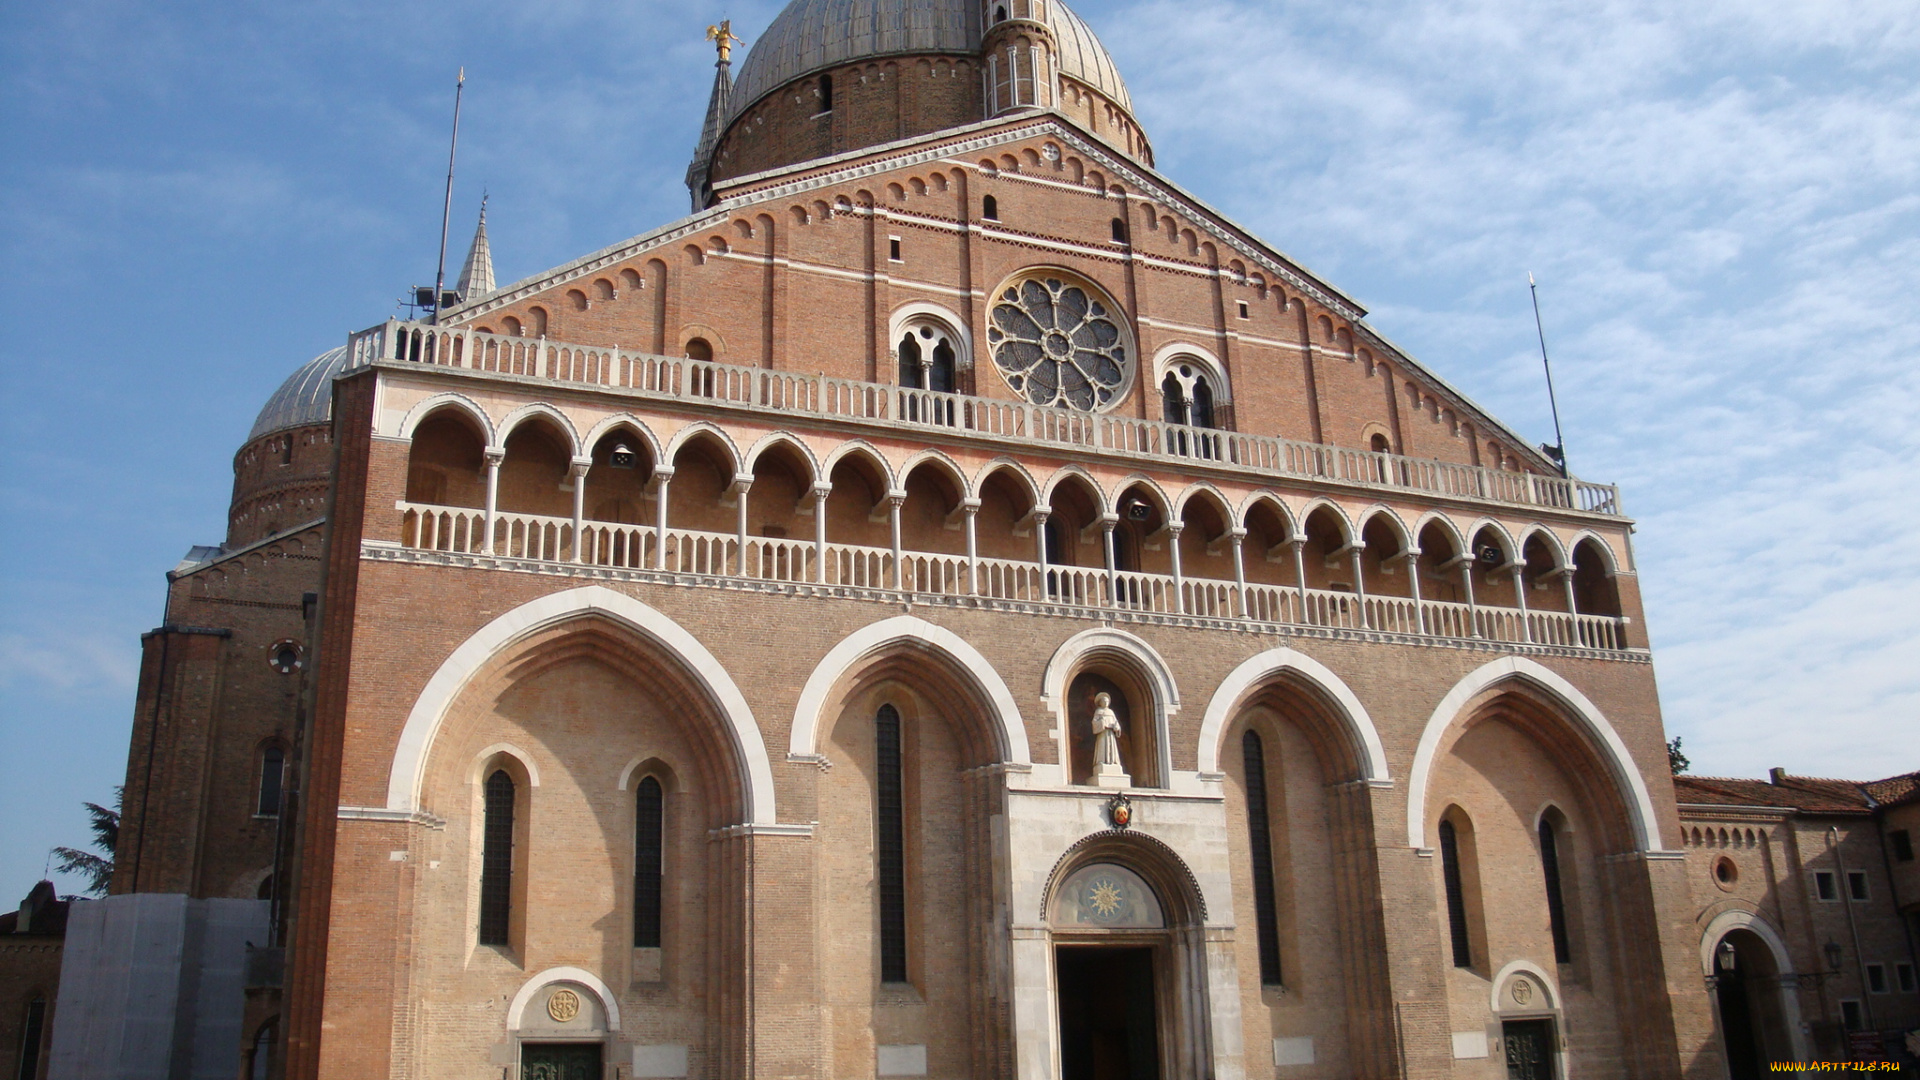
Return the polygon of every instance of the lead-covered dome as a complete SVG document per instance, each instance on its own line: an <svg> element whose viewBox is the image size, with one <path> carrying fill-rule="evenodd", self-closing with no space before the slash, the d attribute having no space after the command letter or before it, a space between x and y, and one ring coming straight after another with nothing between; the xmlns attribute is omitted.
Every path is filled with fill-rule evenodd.
<svg viewBox="0 0 1920 1080"><path fill-rule="evenodd" d="M347 347L341 346L323 353L304 364L285 380L264 405L256 419L247 440L250 443L274 432L300 427L328 423L331 417L331 386L334 378L344 369L348 355Z"/></svg>
<svg viewBox="0 0 1920 1080"><path fill-rule="evenodd" d="M982 50L983 16L979 0L792 0L752 45L733 86L729 122L773 90L812 73L848 63L882 56L945 53L971 55ZM1041 5L1040 19L1057 39L1061 73L1083 83L1130 111L1130 100L1115 63L1084 21L1057 0Z"/></svg>

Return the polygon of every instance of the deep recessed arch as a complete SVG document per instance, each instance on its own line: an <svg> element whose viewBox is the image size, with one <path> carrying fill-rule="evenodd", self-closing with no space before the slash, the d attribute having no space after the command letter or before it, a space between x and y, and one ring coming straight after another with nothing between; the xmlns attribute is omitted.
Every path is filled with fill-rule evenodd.
<svg viewBox="0 0 1920 1080"><path fill-rule="evenodd" d="M952 631L912 616L896 616L856 630L831 648L815 666L798 697L788 754L809 760L818 754L818 740L826 719L824 714L834 689L871 659L894 647L919 649L945 660L955 672L963 675L991 713L1001 762L1024 765L1031 762L1024 724L1017 705L1001 677L983 655Z"/></svg>
<svg viewBox="0 0 1920 1080"><path fill-rule="evenodd" d="M580 457L584 453L579 434L571 420L557 408L544 402L533 402L515 409L502 419L495 433L493 447L504 447L515 430L524 423L531 421L544 421L553 425L564 438L572 457Z"/></svg>
<svg viewBox="0 0 1920 1080"><path fill-rule="evenodd" d="M1248 696L1279 680L1291 680L1316 692L1344 727L1363 779L1373 782L1391 782L1383 744L1367 710L1348 685L1327 667L1298 651L1285 647L1266 650L1242 662L1222 681L1209 702L1200 730L1197 747L1198 771L1203 774L1219 774L1221 741Z"/></svg>
<svg viewBox="0 0 1920 1080"><path fill-rule="evenodd" d="M484 446L497 446L500 442L491 418L479 404L465 395L454 393L440 393L425 399L413 406L405 415L396 434L402 439L412 439L419 426L430 417L444 410L456 411L478 428Z"/></svg>
<svg viewBox="0 0 1920 1080"><path fill-rule="evenodd" d="M1617 732L1597 707L1583 693L1558 674L1527 658L1508 657L1485 664L1459 681L1435 708L1424 730L1409 773L1407 813L1409 847L1425 850L1428 784L1445 735L1464 718L1469 706L1483 693L1511 680L1524 683L1549 697L1603 765L1625 808L1635 850L1642 852L1661 851L1657 819L1643 777Z"/></svg>
<svg viewBox="0 0 1920 1080"><path fill-rule="evenodd" d="M445 659L417 697L396 745L390 771L386 810L404 814L418 813L428 759L434 739L453 704L470 680L497 656L533 634L574 619L597 615L652 642L675 660L716 711L734 752L746 823L769 826L777 821L771 767L758 726L741 692L718 660L694 637L666 615L633 598L601 586L588 586L542 596L503 614L474 633Z"/></svg>

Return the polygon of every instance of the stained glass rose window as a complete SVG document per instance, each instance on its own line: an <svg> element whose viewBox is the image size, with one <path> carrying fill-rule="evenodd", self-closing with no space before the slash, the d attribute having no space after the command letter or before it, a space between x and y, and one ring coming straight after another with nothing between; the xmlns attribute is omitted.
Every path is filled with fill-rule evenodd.
<svg viewBox="0 0 1920 1080"><path fill-rule="evenodd" d="M1087 411L1103 409L1115 403L1129 382L1131 361L1116 315L1084 286L1058 277L1035 277L1014 282L1001 290L991 307L988 334L992 357L1011 387L1036 405L1067 407Z"/></svg>

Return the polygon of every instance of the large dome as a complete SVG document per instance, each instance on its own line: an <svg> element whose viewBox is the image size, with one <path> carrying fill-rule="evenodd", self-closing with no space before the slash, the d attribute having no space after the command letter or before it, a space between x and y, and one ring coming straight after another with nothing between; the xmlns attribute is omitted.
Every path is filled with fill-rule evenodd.
<svg viewBox="0 0 1920 1080"><path fill-rule="evenodd" d="M772 90L812 72L868 58L891 55L937 53L973 54L981 49L983 32L979 0L792 0L751 47L731 94L728 123ZM1058 42L1060 72L1089 86L1131 112L1131 103L1115 63L1084 21L1058 0L1044 4L1045 20Z"/></svg>
<svg viewBox="0 0 1920 1080"><path fill-rule="evenodd" d="M321 354L303 365L287 378L268 400L257 416L247 441L251 442L278 431L330 422L331 415L331 389L333 380L344 368L348 355L347 347L341 346Z"/></svg>

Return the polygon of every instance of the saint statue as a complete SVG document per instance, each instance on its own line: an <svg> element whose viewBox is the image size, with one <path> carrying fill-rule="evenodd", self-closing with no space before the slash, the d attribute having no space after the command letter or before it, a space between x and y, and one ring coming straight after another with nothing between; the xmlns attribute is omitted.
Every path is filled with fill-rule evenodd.
<svg viewBox="0 0 1920 1080"><path fill-rule="evenodd" d="M1094 697L1095 709L1091 719L1091 725L1095 736L1096 762L1102 772L1107 772L1109 765L1117 770L1121 763L1118 741L1121 725L1111 705L1110 694L1101 691Z"/></svg>

